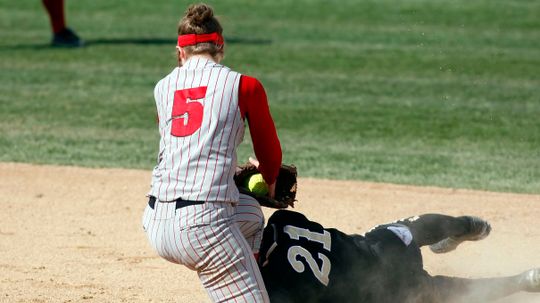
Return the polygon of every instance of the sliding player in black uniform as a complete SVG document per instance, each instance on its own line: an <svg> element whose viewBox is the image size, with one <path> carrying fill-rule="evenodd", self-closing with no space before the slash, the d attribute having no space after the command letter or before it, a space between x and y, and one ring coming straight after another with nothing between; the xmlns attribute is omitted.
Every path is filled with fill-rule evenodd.
<svg viewBox="0 0 540 303"><path fill-rule="evenodd" d="M408 303L431 302L435 303L452 302L488 302L520 291L540 292L540 269L533 269L516 276L484 279L470 279L442 276L431 276L424 270L420 247L428 244L435 253L442 253L454 250L462 241L473 241L485 238L491 229L488 223L477 217L453 217L435 214L429 214L410 218L376 227L363 236L346 234L334 229L323 228L320 224L308 220L303 214L279 209L271 216L265 229L261 246L259 264L272 303L300 302L304 303L319 302Z"/></svg>

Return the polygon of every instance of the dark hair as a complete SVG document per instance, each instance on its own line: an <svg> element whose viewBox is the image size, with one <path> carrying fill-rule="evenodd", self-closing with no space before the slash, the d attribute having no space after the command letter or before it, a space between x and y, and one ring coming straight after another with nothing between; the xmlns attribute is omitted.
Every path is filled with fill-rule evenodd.
<svg viewBox="0 0 540 303"><path fill-rule="evenodd" d="M223 30L218 20L214 16L213 8L203 3L198 4L193 4L188 7L183 17L178 24L178 35L193 34L207 34L215 32L222 34ZM206 53L214 57L219 54L223 54L223 46L210 42L206 42L202 43L199 43L195 45L183 47L187 53L192 55Z"/></svg>

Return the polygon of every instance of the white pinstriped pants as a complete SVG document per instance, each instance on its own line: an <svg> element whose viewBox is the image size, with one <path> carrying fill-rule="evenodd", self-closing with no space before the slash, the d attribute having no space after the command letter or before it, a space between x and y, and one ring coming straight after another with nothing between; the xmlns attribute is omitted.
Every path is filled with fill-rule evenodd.
<svg viewBox="0 0 540 303"><path fill-rule="evenodd" d="M143 227L152 246L160 256L169 261L175 263L182 264L197 272L202 283L213 302L269 302L269 298L256 262L252 254L259 251L264 223L264 217L257 200L245 195L240 195L240 201L235 207L232 203L220 202L212 202L175 209L176 203L156 201L154 209L147 205L143 217Z"/></svg>

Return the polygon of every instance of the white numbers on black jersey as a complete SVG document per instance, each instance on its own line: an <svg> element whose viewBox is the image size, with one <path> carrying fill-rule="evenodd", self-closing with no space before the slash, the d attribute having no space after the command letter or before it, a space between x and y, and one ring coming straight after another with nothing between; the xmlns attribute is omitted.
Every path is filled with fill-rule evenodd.
<svg viewBox="0 0 540 303"><path fill-rule="evenodd" d="M287 256L289 263L296 272L301 273L305 271L305 264L296 258L300 256L304 258L314 275L323 285L327 286L329 282L329 275L331 268L331 263L328 257L322 253L318 253L318 258L322 263L320 267L310 252L301 246L296 245L289 248ZM284 231L291 239L298 240L302 237L308 240L322 244L324 249L330 252L331 250L331 237L328 231L324 230L324 233L318 233L302 228L289 225L284 227Z"/></svg>
<svg viewBox="0 0 540 303"><path fill-rule="evenodd" d="M284 227L284 232L288 234L291 239L298 240L302 237L308 239L306 240L317 242L323 244L323 248L328 251L330 251L331 245L331 237L329 232L325 230L321 235L321 233L313 232L308 229L296 227L294 226L288 225Z"/></svg>

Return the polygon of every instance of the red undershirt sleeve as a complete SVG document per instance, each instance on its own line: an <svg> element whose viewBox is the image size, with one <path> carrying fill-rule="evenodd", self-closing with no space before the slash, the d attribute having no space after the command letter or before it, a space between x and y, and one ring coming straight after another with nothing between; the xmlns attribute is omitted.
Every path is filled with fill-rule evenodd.
<svg viewBox="0 0 540 303"><path fill-rule="evenodd" d="M262 85L257 79L248 76L242 75L240 80L239 95L239 106L243 118L247 119L254 149L255 155L260 163L259 170L268 184L272 184L276 181L282 161L282 153L274 122L271 116L265 91Z"/></svg>

